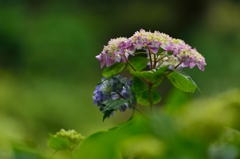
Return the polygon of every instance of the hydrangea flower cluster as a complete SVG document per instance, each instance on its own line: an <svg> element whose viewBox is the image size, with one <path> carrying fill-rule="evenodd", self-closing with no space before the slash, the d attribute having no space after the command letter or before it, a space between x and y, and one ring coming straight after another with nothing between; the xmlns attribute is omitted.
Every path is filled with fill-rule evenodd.
<svg viewBox="0 0 240 159"><path fill-rule="evenodd" d="M102 68L106 63L106 66L109 66L117 62L124 61L122 62L126 62L127 57L128 59L129 54L133 54L135 50L134 51L134 47L133 43L126 38L122 37L114 39L112 39L109 41L107 46L104 46L102 53L95 57L100 61L101 67Z"/></svg>
<svg viewBox="0 0 240 159"><path fill-rule="evenodd" d="M127 61L129 55L135 55L136 50L144 50L148 53L158 56L155 60L156 66L160 67L164 65L170 65L173 67L178 66L176 65L181 64L180 68L181 67L188 67L192 68L197 65L200 70L204 71L204 67L206 64L205 59L198 51L187 44L182 40L173 38L166 34L162 33L158 31L153 32L148 32L142 29L136 32L132 37L128 38L123 38L123 37L110 40L107 46L105 46L102 52L96 57L100 62L102 68L106 63L106 67L120 61L125 62Z"/></svg>
<svg viewBox="0 0 240 159"><path fill-rule="evenodd" d="M93 99L94 101L94 105L95 103L104 114L104 106L102 105L102 101L103 102L111 100L115 100L120 99L118 100L127 99L133 98L129 101L134 104L136 103L136 100L134 96L134 92L131 89L132 81L120 75L117 75L113 77L108 79L102 78L102 80L101 84L97 85L95 90L94 93ZM124 112L127 108L131 108L127 102L126 102L117 109L121 111L122 112Z"/></svg>

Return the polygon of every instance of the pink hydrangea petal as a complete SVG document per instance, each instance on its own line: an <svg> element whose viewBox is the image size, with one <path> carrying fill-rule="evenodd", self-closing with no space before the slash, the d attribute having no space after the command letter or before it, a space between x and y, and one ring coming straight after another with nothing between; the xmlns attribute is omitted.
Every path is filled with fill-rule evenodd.
<svg viewBox="0 0 240 159"><path fill-rule="evenodd" d="M196 64L197 63L191 62L189 65L190 68L192 69Z"/></svg>
<svg viewBox="0 0 240 159"><path fill-rule="evenodd" d="M101 54L99 55L96 56L96 57L100 62L100 67L103 68L105 64L105 57Z"/></svg>
<svg viewBox="0 0 240 159"><path fill-rule="evenodd" d="M115 60L108 56L107 55L106 62L106 66L110 66L115 63Z"/></svg>

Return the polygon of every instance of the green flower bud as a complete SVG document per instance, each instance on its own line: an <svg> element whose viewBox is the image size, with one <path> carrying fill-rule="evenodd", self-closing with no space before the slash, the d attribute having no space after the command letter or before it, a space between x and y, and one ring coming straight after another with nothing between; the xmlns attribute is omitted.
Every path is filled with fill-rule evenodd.
<svg viewBox="0 0 240 159"><path fill-rule="evenodd" d="M84 140L85 137L80 134L74 130L66 130L62 129L54 135L52 135L50 140L49 143L50 147L57 150L69 150L73 152L78 146L80 142ZM57 147L55 146L56 144L57 146Z"/></svg>

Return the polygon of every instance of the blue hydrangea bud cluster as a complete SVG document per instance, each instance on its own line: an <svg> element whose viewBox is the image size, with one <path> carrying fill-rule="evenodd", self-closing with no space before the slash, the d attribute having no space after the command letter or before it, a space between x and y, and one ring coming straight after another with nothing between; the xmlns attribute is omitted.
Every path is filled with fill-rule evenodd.
<svg viewBox="0 0 240 159"><path fill-rule="evenodd" d="M104 107L101 103L107 101L111 100L115 100L119 99L120 100L127 99L131 99L130 102L134 104L136 104L136 101L134 93L131 89L132 81L129 79L120 75L117 75L113 77L108 79L102 78L102 80L101 84L97 85L95 90L93 94L94 94L93 98L94 102L94 105L95 103L104 114ZM129 102L126 102L117 109L121 111L122 112L124 112L127 108L131 108L128 103Z"/></svg>
<svg viewBox="0 0 240 159"><path fill-rule="evenodd" d="M121 38L111 39L108 44L109 45L104 46L103 50L96 58L100 61L101 69L104 65L109 66L117 62L127 62L129 55L134 55L137 50L144 50L148 53L150 53L157 56L156 62L158 60L157 66L160 67L164 65L169 65L173 67L178 66L176 65L181 64L180 68L181 67L188 67L192 68L196 65L202 71L204 71L204 67L206 64L205 59L198 51L187 44L182 40L173 38L166 34L157 31L153 32L148 32L142 29L139 31L135 32L135 34L129 38L119 37Z"/></svg>

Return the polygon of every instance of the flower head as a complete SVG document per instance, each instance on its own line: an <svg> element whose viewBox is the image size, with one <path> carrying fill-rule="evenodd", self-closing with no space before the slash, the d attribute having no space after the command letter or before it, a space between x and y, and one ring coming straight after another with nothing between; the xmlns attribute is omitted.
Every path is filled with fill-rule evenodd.
<svg viewBox="0 0 240 159"><path fill-rule="evenodd" d="M136 100L133 92L131 89L131 80L127 79L127 78L120 75L117 75L109 79L107 79L103 78L101 84L98 85L95 90L93 94L94 94L93 98L94 102L94 105L95 103L104 114L104 107L102 104L103 102L111 100L115 100L120 99L118 100L127 99L133 98L129 101L134 104L136 103ZM118 110L123 111L130 107L128 103L129 102L126 102L118 108Z"/></svg>
<svg viewBox="0 0 240 159"><path fill-rule="evenodd" d="M100 61L101 65L101 69L106 63L106 66L109 66L117 62L124 61L122 62L126 62L126 57L127 59L128 55L133 53L134 52L134 48L131 42L131 40L126 39L128 38L121 37L120 38L112 39L109 41L107 46L104 46L104 48L102 52L98 55L95 57Z"/></svg>
<svg viewBox="0 0 240 159"><path fill-rule="evenodd" d="M135 32L134 35L129 38L125 38L119 37L121 38L111 39L108 43L108 45L104 47L103 51L96 57L100 62L102 68L106 64L107 67L117 62L126 62L129 55L134 55L137 50L145 50L148 54L147 58L150 58L149 54L156 55L157 61L156 66L161 67L166 65L170 65L169 69L178 66L178 68L188 67L192 68L197 65L199 69L203 71L206 64L204 57L194 48L193 48L187 44L182 40L173 38L166 34L158 31L153 32L145 31L144 29L140 29L140 31ZM162 59L167 56L167 59Z"/></svg>
<svg viewBox="0 0 240 159"><path fill-rule="evenodd" d="M135 46L135 49L141 49L146 50L147 53L150 50L153 55L157 53L156 58L157 63L156 66L162 67L170 64L170 68L173 68L179 65L179 67L177 68L188 67L192 68L197 65L199 69L203 71L206 64L204 57L199 53L198 52L195 48L193 49L187 44L182 40L173 38L166 34L156 31L152 33L153 32L148 32L142 29L141 30L136 32L130 39L133 41L133 45Z"/></svg>

